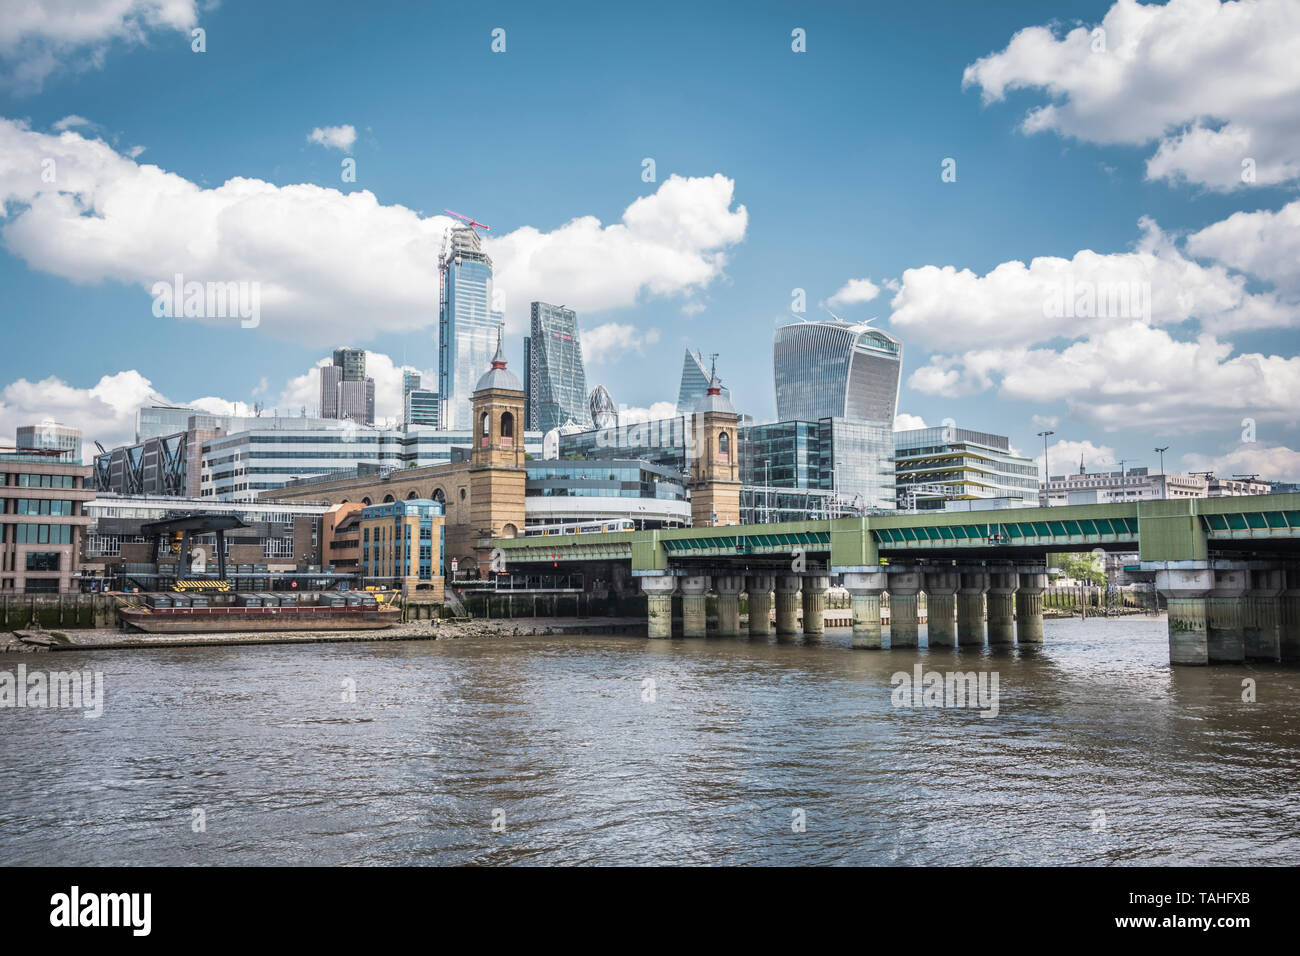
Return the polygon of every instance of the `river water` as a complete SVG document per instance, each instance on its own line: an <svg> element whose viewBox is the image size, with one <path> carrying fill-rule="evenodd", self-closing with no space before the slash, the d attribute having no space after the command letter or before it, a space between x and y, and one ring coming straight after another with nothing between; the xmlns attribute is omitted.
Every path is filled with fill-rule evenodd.
<svg viewBox="0 0 1300 956"><path fill-rule="evenodd" d="M1300 864L1300 672L1269 665L1170 669L1163 618L1048 621L1042 648L853 650L848 630L830 630L818 640L549 637L0 655L0 670L93 668L105 676L104 712L97 720L68 709L0 709L0 864L541 864L545 863L912 864ZM894 673L969 671L998 675L998 714L989 718L972 708L894 706ZM1255 680L1256 702L1242 701L1246 678Z"/></svg>

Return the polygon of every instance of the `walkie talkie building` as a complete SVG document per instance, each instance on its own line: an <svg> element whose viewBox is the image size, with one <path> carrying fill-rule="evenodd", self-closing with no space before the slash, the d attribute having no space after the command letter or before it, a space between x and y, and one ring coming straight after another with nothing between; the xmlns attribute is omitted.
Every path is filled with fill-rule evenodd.
<svg viewBox="0 0 1300 956"><path fill-rule="evenodd" d="M892 425L897 407L903 346L898 339L871 325L832 321L796 322L776 329L773 348L775 393L778 421L816 421L826 418L843 418Z"/></svg>

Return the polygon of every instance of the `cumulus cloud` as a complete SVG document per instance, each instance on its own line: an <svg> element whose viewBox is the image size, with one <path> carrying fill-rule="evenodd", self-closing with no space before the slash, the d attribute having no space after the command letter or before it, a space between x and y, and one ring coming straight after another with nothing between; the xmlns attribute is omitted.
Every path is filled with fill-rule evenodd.
<svg viewBox="0 0 1300 956"><path fill-rule="evenodd" d="M341 338L423 329L436 324L439 285L436 265L444 235L454 221L444 215L425 218L403 206L382 204L370 191L345 192L306 184L281 186L239 177L209 189L152 165L135 163L103 142L68 130L56 136L33 131L21 123L0 118L0 202L4 207L3 244L31 267L78 282L119 281L147 289L180 273L190 282L258 282L261 296L261 329L284 338L304 333ZM581 217L546 233L529 225L484 243L494 261L496 290L504 294L508 326L524 328L532 299L563 302L582 312L627 307L646 297L687 294L722 276L728 247L742 240L748 223L744 205L733 208L733 181L719 175L689 179L674 176L627 207L620 222L603 226L595 217ZM45 160L53 160L54 182L44 181Z"/></svg>
<svg viewBox="0 0 1300 956"><path fill-rule="evenodd" d="M900 431L926 428L927 426L922 417L906 413L897 413L894 419L893 428L894 431Z"/></svg>
<svg viewBox="0 0 1300 956"><path fill-rule="evenodd" d="M609 322L582 332L581 339L584 362L590 364L609 364L629 355L642 355L644 346L658 341L660 336L657 329L642 330L633 325Z"/></svg>
<svg viewBox="0 0 1300 956"><path fill-rule="evenodd" d="M136 44L144 42L151 33L161 31L189 31L197 22L196 0L5 0L0 18L0 57L6 64L0 82L24 94L38 92L48 77L60 68L85 69L101 67L113 42Z"/></svg>
<svg viewBox="0 0 1300 956"><path fill-rule="evenodd" d="M1186 244L1188 251L1196 256L1214 259L1232 268L1272 283L1280 289L1300 294L1300 199L1276 211L1239 212L1188 237Z"/></svg>
<svg viewBox="0 0 1300 956"><path fill-rule="evenodd" d="M1249 292L1247 278L1218 263L1203 265L1185 255L1151 218L1139 220L1140 236L1133 251L1103 254L1083 249L1071 258L1049 257L1003 262L985 275L951 266L928 265L904 271L901 288L892 300L891 326L918 344L952 348L982 344L1042 343L1061 338L1072 339L1124 326L1136 318L1158 325L1176 325L1195 319L1203 330L1218 332L1300 325L1300 307L1270 291Z"/></svg>
<svg viewBox="0 0 1300 956"><path fill-rule="evenodd" d="M675 402L659 401L648 407L629 406L619 405L619 424L626 424L667 419L677 416Z"/></svg>
<svg viewBox="0 0 1300 956"><path fill-rule="evenodd" d="M867 302L877 298L881 288L868 278L861 279L851 279L827 300L827 304L833 307L839 307Z"/></svg>
<svg viewBox="0 0 1300 956"><path fill-rule="evenodd" d="M318 144L328 148L338 149L346 152L350 152L356 140L356 130L351 124L339 125L341 126L316 127L307 136L308 142Z"/></svg>
<svg viewBox="0 0 1300 956"><path fill-rule="evenodd" d="M1108 445L1097 445L1089 440L1079 441L1059 440L1048 447L1047 462L1052 477L1078 473L1081 458L1088 471L1113 470L1118 462L1114 448ZM1042 454L1038 454L1035 461L1038 468L1040 481L1044 471L1044 458Z"/></svg>
<svg viewBox="0 0 1300 956"><path fill-rule="evenodd" d="M1147 164L1148 178L1182 180L1220 190L1243 187L1243 160L1253 160L1255 181L1261 184L1285 183L1300 176L1300 126L1295 121L1295 103L1300 96L1300 5L1291 0L1221 3L1216 0L1172 0L1164 5L1116 0L1098 26L1079 26L1064 33L1045 26L1031 26L1016 33L1004 49L977 60L964 70L963 87L978 86L986 103L1000 101L1013 89L1039 89L1052 101L1028 111L1021 128L1028 133L1047 131L1099 144L1159 145Z"/></svg>

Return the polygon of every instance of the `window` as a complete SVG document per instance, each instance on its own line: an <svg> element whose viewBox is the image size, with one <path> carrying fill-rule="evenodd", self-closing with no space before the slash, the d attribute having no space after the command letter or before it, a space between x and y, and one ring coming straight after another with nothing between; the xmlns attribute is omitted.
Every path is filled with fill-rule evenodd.
<svg viewBox="0 0 1300 956"><path fill-rule="evenodd" d="M29 552L26 556L26 570L30 572L59 571L59 552Z"/></svg>

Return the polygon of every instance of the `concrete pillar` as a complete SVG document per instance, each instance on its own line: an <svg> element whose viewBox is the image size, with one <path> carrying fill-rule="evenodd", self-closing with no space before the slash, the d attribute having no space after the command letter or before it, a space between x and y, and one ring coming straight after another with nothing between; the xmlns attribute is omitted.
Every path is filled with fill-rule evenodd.
<svg viewBox="0 0 1300 956"><path fill-rule="evenodd" d="M765 636L771 633L771 594L773 586L773 577L769 575L749 576L746 581L749 616L748 626L750 636Z"/></svg>
<svg viewBox="0 0 1300 956"><path fill-rule="evenodd" d="M710 583L709 576L689 576L681 579L679 585L682 592L682 601L683 637L707 637L707 593Z"/></svg>
<svg viewBox="0 0 1300 956"><path fill-rule="evenodd" d="M1042 595L1046 585L1046 574L1038 572L1019 573L1018 588L1015 595L1016 635L1019 644L1041 644L1043 640L1043 614Z"/></svg>
<svg viewBox="0 0 1300 956"><path fill-rule="evenodd" d="M961 574L961 585L957 594L957 642L959 646L981 646L984 642L984 593L988 585L987 575L983 572L967 572Z"/></svg>
<svg viewBox="0 0 1300 956"><path fill-rule="evenodd" d="M853 620L853 644L854 648L877 649L882 648L882 636L880 606L880 595L886 589L887 573L881 570L844 574L844 586L851 596Z"/></svg>
<svg viewBox="0 0 1300 956"><path fill-rule="evenodd" d="M1170 647L1170 662L1174 665L1204 665L1209 662L1207 632L1206 597L1214 586L1213 572L1206 567L1156 571L1156 588L1166 599L1168 607L1168 627Z"/></svg>
<svg viewBox="0 0 1300 956"><path fill-rule="evenodd" d="M732 576L718 576L713 579L713 586L717 596L718 615L717 636L738 636L740 631L739 596L745 585L744 577L737 575Z"/></svg>
<svg viewBox="0 0 1300 956"><path fill-rule="evenodd" d="M1280 597L1280 624L1279 645L1280 659L1284 662L1294 663L1300 660L1300 567L1291 567L1284 568L1284 589Z"/></svg>
<svg viewBox="0 0 1300 956"><path fill-rule="evenodd" d="M1285 573L1280 567L1275 569L1247 571L1249 586L1245 597L1244 618L1244 655L1246 659L1273 661L1280 661L1282 596L1285 588Z"/></svg>
<svg viewBox="0 0 1300 956"><path fill-rule="evenodd" d="M775 628L777 636L787 636L799 633L798 610L799 600L798 595L801 585L801 577L793 575L780 575L775 580Z"/></svg>
<svg viewBox="0 0 1300 956"><path fill-rule="evenodd" d="M1213 575L1213 587L1206 599L1207 645L1209 662L1244 662L1245 626L1244 601L1248 580L1248 572L1243 569L1230 570L1214 570Z"/></svg>
<svg viewBox="0 0 1300 956"><path fill-rule="evenodd" d="M825 595L830 582L828 576L810 575L802 578L801 586L802 590L803 632L807 635L821 636L824 632L824 613L826 600Z"/></svg>
<svg viewBox="0 0 1300 956"><path fill-rule="evenodd" d="M956 601L955 596L960 583L960 576L956 571L947 571L926 572L924 588L927 596L927 615L928 647L951 647L956 645L955 616Z"/></svg>
<svg viewBox="0 0 1300 956"><path fill-rule="evenodd" d="M987 599L987 638L990 645L1015 643L1013 608L1015 595L1018 589L1018 575L1014 572L991 572L989 576L989 585Z"/></svg>
<svg viewBox="0 0 1300 956"><path fill-rule="evenodd" d="M678 583L675 577L668 575L639 577L641 587L647 598L648 622L648 637L653 638L667 638L672 636L672 596Z"/></svg>
<svg viewBox="0 0 1300 956"><path fill-rule="evenodd" d="M917 596L922 587L923 577L920 572L904 568L895 570L891 568L888 575L888 586L890 617L890 648L917 647L919 643L919 632Z"/></svg>

